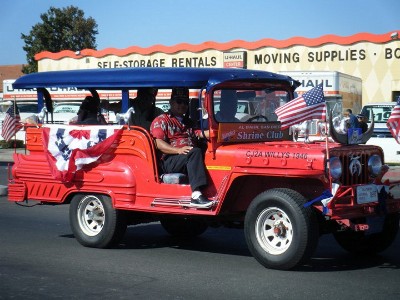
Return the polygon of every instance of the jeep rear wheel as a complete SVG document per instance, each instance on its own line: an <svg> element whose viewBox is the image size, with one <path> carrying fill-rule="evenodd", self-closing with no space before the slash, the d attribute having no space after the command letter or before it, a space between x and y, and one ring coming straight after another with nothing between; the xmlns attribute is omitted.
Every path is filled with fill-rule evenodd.
<svg viewBox="0 0 400 300"><path fill-rule="evenodd" d="M340 246L347 251L351 253L365 255L370 255L374 254L379 253L387 249L393 242L396 238L397 234L399 230L399 214L393 214L385 217L382 229L380 232L373 233L369 234L366 232L361 231L357 232L351 230L334 233L334 237Z"/></svg>
<svg viewBox="0 0 400 300"><path fill-rule="evenodd" d="M206 231L208 227L207 223L204 220L195 218L167 216L160 219L160 222L162 226L170 235L181 238L190 238L195 237L200 235Z"/></svg>
<svg viewBox="0 0 400 300"><path fill-rule="evenodd" d="M248 209L245 218L244 231L247 244L252 255L264 266L269 268L285 270L290 269L310 258L317 245L319 236L318 229L318 224L312 208L304 208L303 204L307 201L303 196L295 191L288 189L272 189L260 194L253 200Z"/></svg>
<svg viewBox="0 0 400 300"><path fill-rule="evenodd" d="M79 194L74 196L71 202L69 214L71 228L76 239L84 246L98 248L108 248L119 242L123 236L127 228L127 224L124 212L114 209L112 205L111 200L108 196L93 194Z"/></svg>

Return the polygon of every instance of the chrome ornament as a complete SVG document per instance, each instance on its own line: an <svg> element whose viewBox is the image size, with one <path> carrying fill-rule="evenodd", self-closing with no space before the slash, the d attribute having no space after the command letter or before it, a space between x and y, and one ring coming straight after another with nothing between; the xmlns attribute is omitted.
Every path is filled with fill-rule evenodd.
<svg viewBox="0 0 400 300"><path fill-rule="evenodd" d="M128 124L129 126L129 122L131 114L135 113L134 109L135 108L131 107L126 111L128 112L122 113L117 113L116 116L116 122L119 124Z"/></svg>
<svg viewBox="0 0 400 300"><path fill-rule="evenodd" d="M310 141L309 137L311 126L312 120L306 120L299 124L297 124L290 126L289 131L289 135L293 135L293 141L297 142L299 135L303 135L304 137L304 141L305 143L309 143Z"/></svg>
<svg viewBox="0 0 400 300"><path fill-rule="evenodd" d="M350 174L353 176L356 174L359 176L360 176L362 170L362 166L359 160L360 158L360 156L350 156L350 160L351 160L349 167Z"/></svg>
<svg viewBox="0 0 400 300"><path fill-rule="evenodd" d="M332 110L329 119L329 132L332 139L336 142L342 144L365 144L371 137L373 133L374 129L374 119L372 116L371 120L371 124L366 132L360 135L356 136L352 135L349 140L348 132L343 133L343 128L340 127L344 127L343 126L341 121L335 120L340 125L334 126L333 119L331 116L333 115L333 111Z"/></svg>
<svg viewBox="0 0 400 300"><path fill-rule="evenodd" d="M44 106L41 111L37 114L32 114L34 115L30 116L23 120L23 123L32 124L38 127L39 127L38 125L39 123L43 124L45 118L48 112L47 108Z"/></svg>

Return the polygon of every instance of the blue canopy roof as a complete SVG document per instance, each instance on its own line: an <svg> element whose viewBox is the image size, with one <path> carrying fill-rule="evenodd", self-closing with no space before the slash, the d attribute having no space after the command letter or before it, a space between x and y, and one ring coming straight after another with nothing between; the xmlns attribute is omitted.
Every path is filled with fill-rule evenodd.
<svg viewBox="0 0 400 300"><path fill-rule="evenodd" d="M282 81L294 85L294 88L298 86L298 82L287 76L264 71L241 69L201 68L119 68L117 69L94 69L40 72L26 75L21 77L14 82L13 87L22 89L39 88L62 87L92 88L97 89L120 89L124 88L131 89L142 87L170 88L180 86L191 88L202 88L206 87L207 90L216 85L223 82L242 80L255 80L261 82L273 80Z"/></svg>

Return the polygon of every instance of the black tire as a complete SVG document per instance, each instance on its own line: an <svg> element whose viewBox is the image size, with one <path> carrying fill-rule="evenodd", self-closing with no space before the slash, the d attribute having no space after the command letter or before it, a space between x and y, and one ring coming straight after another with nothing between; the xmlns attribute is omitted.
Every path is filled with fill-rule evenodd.
<svg viewBox="0 0 400 300"><path fill-rule="evenodd" d="M192 238L198 236L202 234L207 230L208 226L206 222L202 219L196 218L192 218L176 216L167 216L160 219L160 222L163 228L171 235L175 237L182 238Z"/></svg>
<svg viewBox="0 0 400 300"><path fill-rule="evenodd" d="M347 251L354 254L363 255L371 255L379 253L385 250L393 243L396 238L397 234L399 230L399 214L392 214L385 217L383 226L382 231L370 234L367 232L362 231L358 231L358 232L350 230L339 232L334 233L334 237L340 246Z"/></svg>
<svg viewBox="0 0 400 300"><path fill-rule="evenodd" d="M271 269L288 270L308 260L316 249L319 237L319 229L317 219L315 213L311 207L305 208L306 199L302 195L295 191L288 189L272 189L259 194L251 203L246 213L244 227L245 236L248 247L253 256L264 266Z"/></svg>
<svg viewBox="0 0 400 300"><path fill-rule="evenodd" d="M122 239L127 227L125 212L114 209L112 205L111 200L108 196L95 194L76 194L73 198L70 204L69 216L71 228L75 237L83 246L97 248L108 248L116 244Z"/></svg>

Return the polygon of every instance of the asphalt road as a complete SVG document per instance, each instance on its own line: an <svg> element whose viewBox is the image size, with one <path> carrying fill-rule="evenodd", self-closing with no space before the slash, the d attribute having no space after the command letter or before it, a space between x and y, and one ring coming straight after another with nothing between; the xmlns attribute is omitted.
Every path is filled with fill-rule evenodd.
<svg viewBox="0 0 400 300"><path fill-rule="evenodd" d="M209 229L199 238L188 241L180 241L171 237L156 223L129 227L122 243L115 249L92 249L81 246L74 238L68 222L68 206L44 206L24 207L8 202L6 197L0 197L0 299L54 299L58 298L77 299L282 299L400 299L400 235L389 249L376 257L354 257L340 248L330 235L321 237L317 251L309 263L293 271L279 271L266 269L256 262L247 249L242 230L221 228ZM3 163L0 167L0 184L6 184L5 168Z"/></svg>

